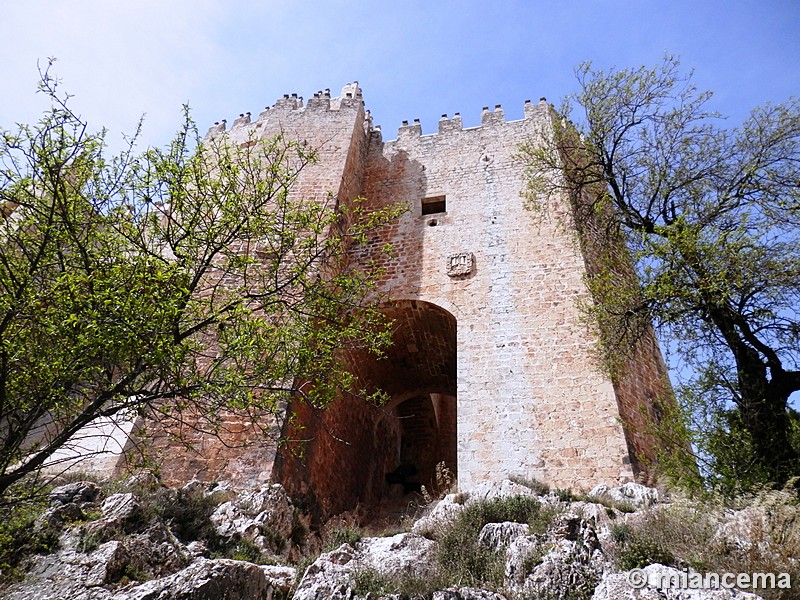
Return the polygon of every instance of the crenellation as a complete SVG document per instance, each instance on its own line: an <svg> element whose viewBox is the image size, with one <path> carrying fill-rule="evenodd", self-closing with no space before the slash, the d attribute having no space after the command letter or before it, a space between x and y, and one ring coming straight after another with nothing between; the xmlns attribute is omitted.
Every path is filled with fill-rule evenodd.
<svg viewBox="0 0 800 600"><path fill-rule="evenodd" d="M331 109L331 99L329 95L325 96L321 92L317 92L312 98L307 101L306 108L308 110L322 110L326 111Z"/></svg>
<svg viewBox="0 0 800 600"><path fill-rule="evenodd" d="M234 121L232 127L233 128L241 127L247 125L251 122L251 112L245 113L240 113L238 117Z"/></svg>
<svg viewBox="0 0 800 600"><path fill-rule="evenodd" d="M491 112L488 107L483 107L481 114L481 126L487 126L498 125L505 122L504 113L500 105L496 105L495 110Z"/></svg>
<svg viewBox="0 0 800 600"><path fill-rule="evenodd" d="M413 124L409 125L408 121L403 121L401 126L398 130L397 142L406 142L420 137L422 132L420 120L415 118Z"/></svg>
<svg viewBox="0 0 800 600"><path fill-rule="evenodd" d="M273 110L293 110L302 108L304 100L295 93L292 94L286 94L281 98L277 99L273 106Z"/></svg>
<svg viewBox="0 0 800 600"><path fill-rule="evenodd" d="M455 113L452 119L448 119L446 114L443 114L438 123L438 134L445 134L456 131L462 131L463 126L461 117L459 113Z"/></svg>
<svg viewBox="0 0 800 600"><path fill-rule="evenodd" d="M222 120L214 123L208 130L206 134L205 139L210 139L219 135L223 135L226 129L226 125L227 121L223 118Z"/></svg>

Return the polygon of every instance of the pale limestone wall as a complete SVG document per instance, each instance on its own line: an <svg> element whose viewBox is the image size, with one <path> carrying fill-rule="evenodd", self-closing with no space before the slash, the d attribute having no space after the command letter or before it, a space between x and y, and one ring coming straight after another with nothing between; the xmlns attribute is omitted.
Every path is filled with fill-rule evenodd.
<svg viewBox="0 0 800 600"><path fill-rule="evenodd" d="M438 134L421 136L418 124L400 128L396 141L382 143L373 133L363 194L376 206L395 201L410 202L413 210L374 245L392 241L398 252L388 267L384 287L394 299L420 299L444 307L457 318L457 385L458 473L461 485L513 475L532 476L558 486L585 487L601 482L614 483L634 477L612 382L592 365L592 339L582 321L575 301L587 294L582 278L586 269L574 235L548 220L538 225L523 205L523 166L515 157L520 143L537 134L551 116L547 105L526 105L524 120L505 123L501 110L483 111L483 126L461 130L459 119L441 121ZM474 254L474 272L456 279L447 275L447 257L460 253ZM420 198L446 195L446 214L421 216ZM552 208L556 212L567 210L565 206Z"/></svg>

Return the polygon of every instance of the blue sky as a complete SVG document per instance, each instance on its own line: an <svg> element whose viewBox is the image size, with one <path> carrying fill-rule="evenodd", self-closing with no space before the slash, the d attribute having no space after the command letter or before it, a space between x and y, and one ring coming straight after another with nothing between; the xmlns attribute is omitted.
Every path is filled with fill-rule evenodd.
<svg viewBox="0 0 800 600"><path fill-rule="evenodd" d="M73 105L94 127L107 126L116 140L121 132L132 132L140 115L146 114L143 143L164 144L179 124L181 103L188 102L202 132L214 121L248 111L256 113L286 92L308 97L326 87L336 93L346 83L358 79L375 121L390 140L403 119L421 118L424 132L434 132L440 114L460 111L466 126L478 124L481 107L502 104L509 119L521 118L523 101L544 96L554 102L575 88L573 66L587 59L604 68L654 64L667 52L679 54L687 68L695 68L697 85L716 91L713 107L739 121L754 105L798 95L800 88L800 0L655 1L641 0L418 1L346 0L319 2L220 0L29 0L22 2L3 0L0 10L4 33L0 40L0 71L4 79L0 99L0 126L36 119L44 104L35 94L37 60L58 57L56 72L64 81L64 89L75 95Z"/></svg>

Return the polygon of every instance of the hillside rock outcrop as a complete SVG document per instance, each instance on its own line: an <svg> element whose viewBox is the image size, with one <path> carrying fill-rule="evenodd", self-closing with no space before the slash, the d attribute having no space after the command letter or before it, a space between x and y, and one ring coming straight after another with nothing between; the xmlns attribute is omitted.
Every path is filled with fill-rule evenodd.
<svg viewBox="0 0 800 600"><path fill-rule="evenodd" d="M53 489L50 506L39 518L36 526L60 528L59 548L49 555L33 557L25 580L0 590L0 597L16 600L407 600L410 587L432 600L514 600L531 598L597 600L757 600L761 596L739 589L701 589L673 584L690 571L657 564L643 564L643 569L623 570L616 567L636 527L650 518L663 518L667 507L654 490L631 484L617 488L597 488L579 500L567 493L538 493L523 485L508 481L481 484L470 492L447 495L412 524L411 532L382 537L358 537L316 557L302 572L289 565L256 563L287 561L290 547L297 551L299 512L281 486L266 486L236 494L229 490L218 496L196 484L179 491L161 490L155 494L172 512L152 507L153 501L132 490L104 496L100 488L84 481ZM449 528L466 527L462 517L485 519L472 537L473 550L498 564L498 577L481 588L446 573L441 557ZM769 517L755 508L737 511L721 510L708 522L709 542L736 553L757 547L756 541L747 539L747 523L764 526ZM528 523L494 519L500 506L515 510L526 507L532 516ZM178 497L207 511L199 523L173 506ZM647 563L648 540L630 555ZM78 523L70 523L70 515L77 515ZM191 531L197 539L186 539Z"/></svg>

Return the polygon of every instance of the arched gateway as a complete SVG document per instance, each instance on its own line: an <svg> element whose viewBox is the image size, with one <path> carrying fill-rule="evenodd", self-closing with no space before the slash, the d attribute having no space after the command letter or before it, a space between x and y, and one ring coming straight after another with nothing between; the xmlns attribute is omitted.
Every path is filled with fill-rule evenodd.
<svg viewBox="0 0 800 600"><path fill-rule="evenodd" d="M392 322L393 342L381 359L365 353L348 354L348 365L358 377L357 389L383 390L390 399L383 406L373 406L354 396L343 395L326 411L314 412L298 400L288 407L296 416L295 423L286 427L285 438L299 442L290 444L278 456L275 475L295 496L308 496L312 504L319 504L325 512L335 513L358 504L372 504L388 496L398 496L424 485L429 489L436 486L435 467L442 463L454 474L457 470L457 445L456 318L447 311L431 303L410 300L392 302L383 309Z"/></svg>

